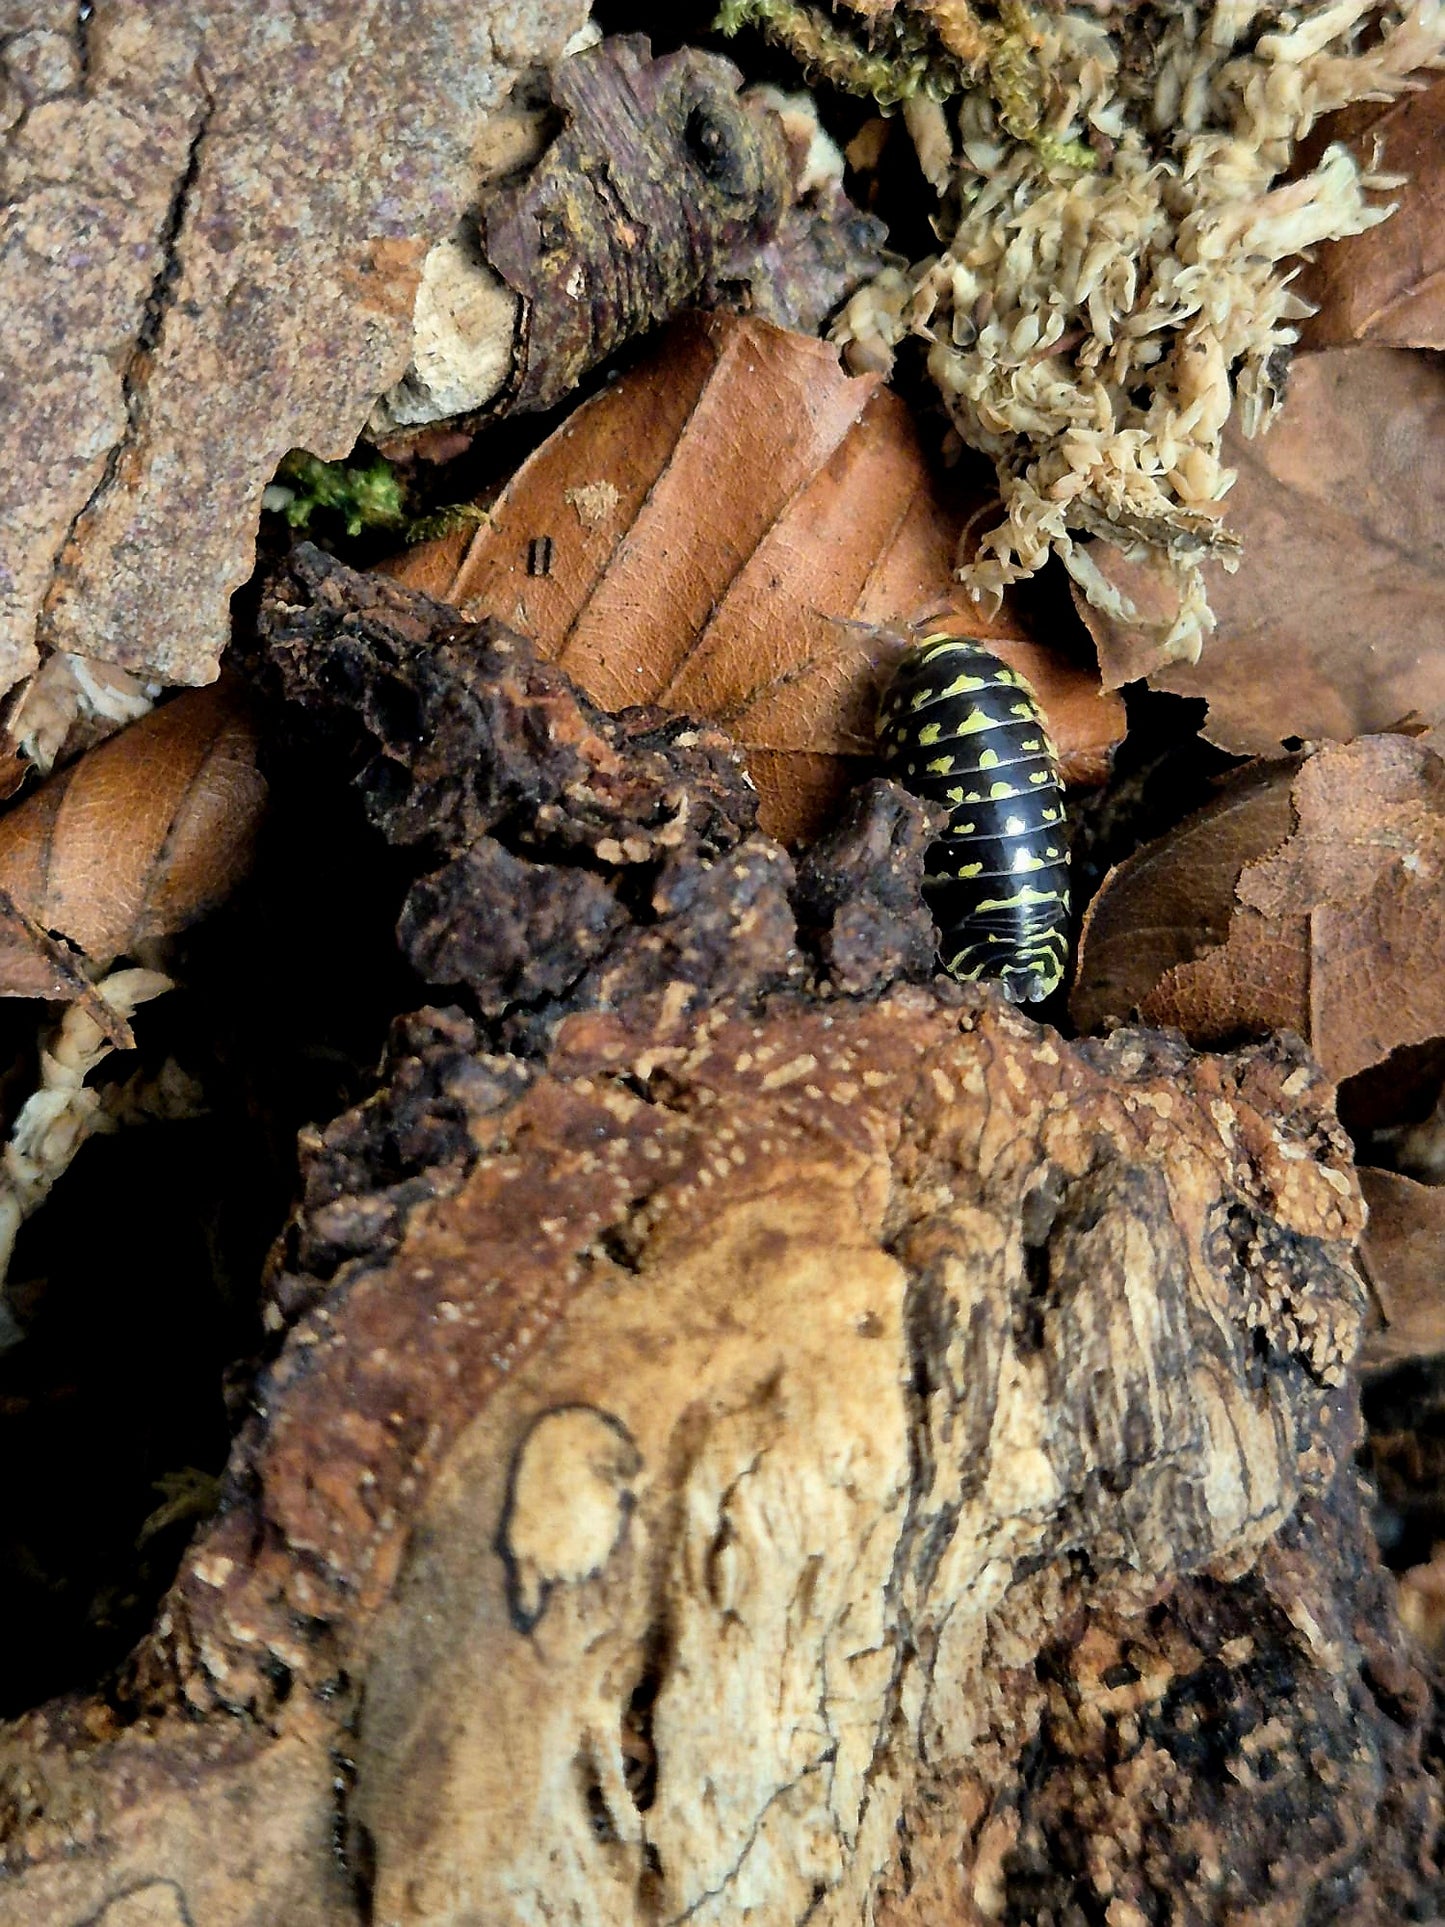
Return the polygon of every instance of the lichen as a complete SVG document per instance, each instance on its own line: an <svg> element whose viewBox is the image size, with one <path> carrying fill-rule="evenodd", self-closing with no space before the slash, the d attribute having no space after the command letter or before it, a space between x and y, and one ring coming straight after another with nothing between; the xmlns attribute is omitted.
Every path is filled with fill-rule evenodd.
<svg viewBox="0 0 1445 1927"><path fill-rule="evenodd" d="M1339 145L1298 176L1289 173L1298 144L1320 116L1360 98L1391 98L1445 49L1441 0L1395 6L1352 0L1285 8L1238 0L1138 0L1045 9L1022 0L909 0L901 6L851 0L863 48L912 47L909 95L943 101L954 152L936 220L942 251L907 268L889 268L850 301L834 330L854 367L887 368L905 336L928 342L928 366L962 440L994 459L1005 515L959 570L972 594L991 601L1057 552L1090 600L1134 621L1092 562L1082 536L1165 557L1181 591L1179 615L1156 633L1162 655L1193 660L1212 624L1201 566L1209 558L1233 567L1238 545L1221 520L1233 474L1222 458L1224 429L1233 414L1247 436L1265 429L1280 404L1283 369L1307 305L1291 290L1291 260L1321 241L1369 228L1392 211L1377 195L1400 183L1368 172ZM732 8L801 50L812 11L783 0L736 0ZM846 85L820 35L811 62Z"/></svg>

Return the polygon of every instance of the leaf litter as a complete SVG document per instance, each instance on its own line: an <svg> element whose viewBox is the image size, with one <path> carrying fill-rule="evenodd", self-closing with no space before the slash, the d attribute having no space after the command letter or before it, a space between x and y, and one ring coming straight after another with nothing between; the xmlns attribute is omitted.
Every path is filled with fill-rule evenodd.
<svg viewBox="0 0 1445 1927"><path fill-rule="evenodd" d="M1445 368L1429 355L1360 346L1298 358L1291 374L1289 404L1271 435L1254 444L1230 430L1225 455L1239 477L1231 497L1231 520L1244 541L1238 573L1212 572L1210 590L1219 630L1198 663L1158 666L1152 636L1178 602L1174 581L1157 561L1130 559L1103 544L1095 552L1100 578L1121 597L1118 614L1078 601L1096 643L1107 687L1146 677L1153 688L1208 701L1205 735L1227 751L1271 755L1288 739L1343 739L1391 728L1412 715L1433 724L1445 716ZM1124 612L1130 603L1146 615L1141 623Z"/></svg>
<svg viewBox="0 0 1445 1927"><path fill-rule="evenodd" d="M1256 764L1233 775L1215 802L1107 877L1084 922L1071 1011L1082 1029L1137 1015L1147 1023L1177 1027L1198 1046L1218 1046L1275 1029L1302 1035L1330 1076L1341 1085L1445 1034L1445 762L1429 741L1388 733L1321 748L1305 759ZM1369 1355L1373 1363L1445 1348L1445 1307L1439 1265L1442 1190L1395 1172L1361 1173L1381 1213L1362 1250L1388 1329Z"/></svg>
<svg viewBox="0 0 1445 1927"><path fill-rule="evenodd" d="M961 603L952 568L968 512L986 512L992 491L952 500L933 474L906 405L874 375L847 375L828 344L757 321L710 315L676 323L654 355L576 411L518 471L473 536L456 534L386 564L388 572L475 617L492 614L525 634L605 709L653 702L722 724L744 749L762 800L762 827L786 842L816 834L850 784L869 772L878 685L869 628L926 618L980 637L1034 682L1072 781L1100 782L1123 729L1122 704L1104 693L1088 659L1052 647L1012 600L991 615Z"/></svg>
<svg viewBox="0 0 1445 1927"><path fill-rule="evenodd" d="M1345 143L1357 162L1400 183L1390 193L1396 209L1387 223L1337 241L1304 266L1295 287L1316 310L1300 324L1301 345L1312 350L1359 344L1445 350L1445 77L1430 85L1386 105L1372 102L1344 112L1330 127L1332 137Z"/></svg>

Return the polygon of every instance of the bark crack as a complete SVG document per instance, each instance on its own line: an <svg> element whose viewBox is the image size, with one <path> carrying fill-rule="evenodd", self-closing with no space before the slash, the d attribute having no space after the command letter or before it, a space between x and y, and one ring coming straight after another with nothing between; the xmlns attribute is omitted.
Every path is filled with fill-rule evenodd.
<svg viewBox="0 0 1445 1927"><path fill-rule="evenodd" d="M811 1777L821 1772L828 1763L827 1754L804 1765L799 1773L775 1789L756 1816L735 1858L716 1885L702 1892L679 1914L672 1916L663 1927L683 1927L702 1907L722 1894L734 1883L757 1842L762 1829L772 1809ZM810 1903L809 1912L817 1906L816 1897Z"/></svg>
<svg viewBox="0 0 1445 1927"><path fill-rule="evenodd" d="M214 115L217 99L197 69L201 106L158 236L160 256L136 333L121 372L121 394L127 420L120 436L108 451L101 475L73 519L58 552L52 585L37 626L40 641L59 647L51 605L80 540L82 527L115 483L123 458L136 439L149 381L155 365L155 351L167 315L174 301L181 268L180 241L200 170L201 151ZM80 7L77 18L77 38L83 75L89 76L88 26L93 7Z"/></svg>
<svg viewBox="0 0 1445 1927"><path fill-rule="evenodd" d="M91 75L91 30L95 10L92 0L78 0L74 33L80 80L80 89L83 93L88 91Z"/></svg>

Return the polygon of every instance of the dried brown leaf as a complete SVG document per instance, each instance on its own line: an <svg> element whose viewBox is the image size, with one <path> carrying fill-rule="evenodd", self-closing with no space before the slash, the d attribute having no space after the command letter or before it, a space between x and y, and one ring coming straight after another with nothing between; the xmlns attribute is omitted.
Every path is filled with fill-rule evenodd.
<svg viewBox="0 0 1445 1927"><path fill-rule="evenodd" d="M1445 1353L1445 1188L1431 1187L1394 1172L1363 1168L1358 1173L1370 1216L1359 1248L1362 1262L1385 1324L1366 1338L1366 1364L1379 1369L1410 1358Z"/></svg>
<svg viewBox="0 0 1445 1927"><path fill-rule="evenodd" d="M1301 342L1313 350L1364 341L1379 346L1445 349L1445 78L1437 78L1430 86L1385 105L1375 103L1350 111L1347 126L1330 127L1330 137L1344 140L1364 168L1389 176L1405 176L1405 184L1391 191L1397 209L1387 222L1323 246L1295 283L1298 291L1318 309L1301 327Z"/></svg>
<svg viewBox="0 0 1445 1927"><path fill-rule="evenodd" d="M1096 642L1107 688L1145 676L1154 687L1208 699L1205 735L1232 752L1269 755L1288 739L1342 739L1392 727L1411 714L1433 724L1445 713L1445 370L1430 357L1384 348L1351 348L1298 359L1282 418L1268 436L1251 444L1230 430L1226 454L1240 475L1230 499L1231 521L1243 538L1244 558L1236 576L1213 572L1209 592L1219 623L1198 664L1158 666L1153 640L1140 628L1078 603ZM1160 571L1097 542L1090 553L1104 575L1148 617L1168 616L1174 592Z"/></svg>
<svg viewBox="0 0 1445 1927"><path fill-rule="evenodd" d="M418 549L388 565L390 574L477 617L492 614L528 636L607 709L653 701L722 723L745 748L763 801L762 826L785 841L813 834L870 760L876 675L860 625L911 620L958 601L952 573L961 520L936 487L904 404L873 376L848 376L827 344L752 320L693 316L670 331L657 355L576 412L518 472L481 530ZM1027 669L1073 775L1098 779L1124 726L1120 704L1101 695L1095 674L1034 643L1018 612L1009 605L995 618L972 609L957 621Z"/></svg>
<svg viewBox="0 0 1445 1927"><path fill-rule="evenodd" d="M1222 945L1239 907L1235 892L1243 867L1281 845L1295 823L1289 796L1297 766L1292 762L1262 763L1236 776L1213 803L1114 869L1088 909L1081 933L1071 1005L1073 1020L1085 1031L1139 1006L1171 968Z"/></svg>
<svg viewBox="0 0 1445 1927"><path fill-rule="evenodd" d="M1419 1645L1438 1660L1445 1657L1445 1545L1437 1545L1429 1559L1398 1574L1399 1617Z"/></svg>
<svg viewBox="0 0 1445 1927"><path fill-rule="evenodd" d="M1238 876L1226 937L1200 952L1184 916L1161 919L1157 905L1187 898L1193 875L1225 872L1240 856L1240 828L1252 826L1265 850L1277 839L1287 799L1278 793L1249 802L1264 780L1252 771L1237 779L1211 813L1195 818L1107 878L1085 925L1075 1015L1089 1025L1137 1009L1149 1022L1177 1025L1198 1045L1282 1027L1297 1030L1337 1082L1380 1062L1394 1051L1445 1035L1445 778L1445 763L1424 743L1386 734L1323 749L1304 762L1287 793L1296 828L1272 852L1245 863ZM1149 954L1151 970L1175 957L1150 986L1118 961L1133 936ZM1200 927L1217 932L1222 905L1217 890L1205 887Z"/></svg>
<svg viewBox="0 0 1445 1927"><path fill-rule="evenodd" d="M256 765L256 737L245 709L228 689L219 686L184 695L144 717L68 767L0 819L0 887L14 910L0 921L0 995L72 999L84 991L79 962L101 969L145 943L174 933L220 902L245 870L266 789ZM55 945L57 937L82 955L74 964Z"/></svg>

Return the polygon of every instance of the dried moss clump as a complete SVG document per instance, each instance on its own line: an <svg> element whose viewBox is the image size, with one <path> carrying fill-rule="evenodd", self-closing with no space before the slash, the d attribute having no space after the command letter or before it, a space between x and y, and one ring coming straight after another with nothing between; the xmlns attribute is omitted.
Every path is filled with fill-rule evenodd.
<svg viewBox="0 0 1445 1927"><path fill-rule="evenodd" d="M1089 598L1124 619L1137 620L1095 569L1080 534L1166 555L1181 588L1180 615L1157 636L1165 656L1194 659L1212 623L1200 569L1206 557L1232 564L1237 544L1220 520L1233 475L1221 462L1222 433L1237 398L1244 432L1259 432L1277 409L1286 354L1307 307L1290 289L1289 259L1325 239L1361 231L1391 211L1369 195L1399 183L1366 173L1342 147L1329 147L1312 171L1288 178L1295 146L1320 116L1359 98L1390 98L1445 47L1441 0L1399 8L1358 0L1284 8L1227 0L1212 5L1153 0L1048 8L1016 0L972 7L965 0L851 1L857 42L888 63L928 177L941 187L941 254L882 276L852 299L835 330L855 366L886 367L907 334L928 340L930 369L962 438L996 462L1006 516L960 573L975 595L993 597L1058 552ZM835 12L827 35L806 30L817 12L782 0L749 0L744 11L841 85L856 78L828 53L847 16ZM920 33L932 51L920 65Z"/></svg>

